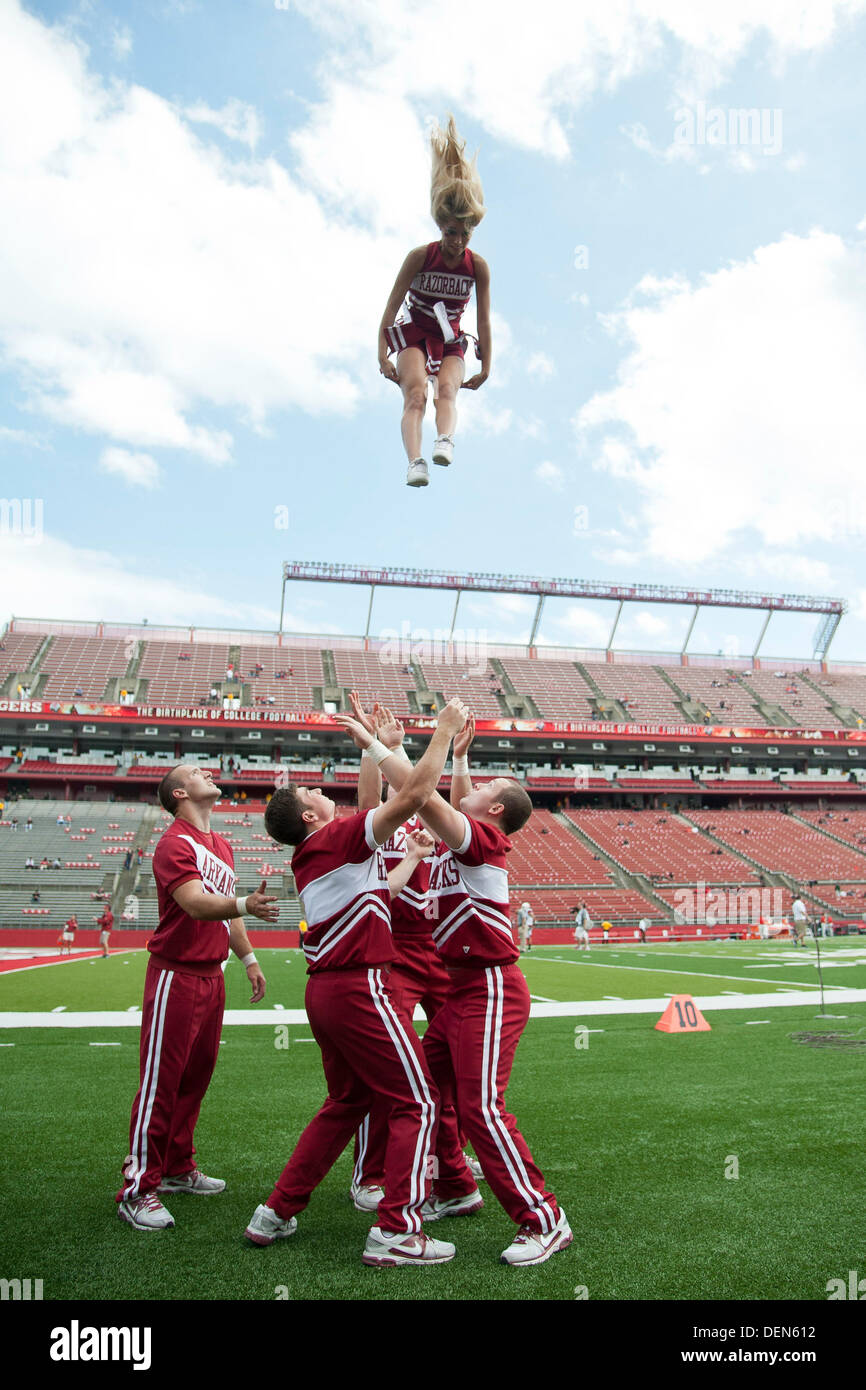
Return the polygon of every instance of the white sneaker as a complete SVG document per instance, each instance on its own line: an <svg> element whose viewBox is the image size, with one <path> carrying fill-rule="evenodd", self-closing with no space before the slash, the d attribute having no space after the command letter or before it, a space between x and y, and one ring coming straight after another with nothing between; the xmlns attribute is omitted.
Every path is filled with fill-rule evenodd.
<svg viewBox="0 0 866 1390"><path fill-rule="evenodd" d="M446 1217L468 1216L482 1209L485 1203L476 1189L471 1192L452 1199L445 1199L432 1196L425 1201L421 1209L421 1216L424 1221L433 1221Z"/></svg>
<svg viewBox="0 0 866 1390"><path fill-rule="evenodd" d="M561 1209L559 1219L552 1233L544 1234L526 1225L520 1228L513 1242L501 1255L500 1262L511 1265L536 1265L544 1262L554 1253L564 1249L573 1242L573 1234Z"/></svg>
<svg viewBox="0 0 866 1390"><path fill-rule="evenodd" d="M413 487L426 487L429 483L429 472L427 463L423 458L419 458L409 463L407 474L407 485Z"/></svg>
<svg viewBox="0 0 866 1390"><path fill-rule="evenodd" d="M444 466L450 465L453 459L454 441L450 436L442 435L435 440L432 453L432 460L434 464Z"/></svg>
<svg viewBox="0 0 866 1390"><path fill-rule="evenodd" d="M476 1182L481 1181L486 1181L480 1161L475 1156L464 1151L463 1156L471 1175L475 1178Z"/></svg>
<svg viewBox="0 0 866 1390"><path fill-rule="evenodd" d="M194 1168L189 1173L173 1177L165 1177L160 1184L158 1191L162 1193L195 1193L201 1195L211 1195L223 1192L226 1185L225 1181L208 1177Z"/></svg>
<svg viewBox="0 0 866 1390"><path fill-rule="evenodd" d="M123 1199L118 1205L118 1216L136 1229L144 1231L153 1231L173 1228L175 1224L174 1219L153 1191L144 1196L134 1199Z"/></svg>
<svg viewBox="0 0 866 1390"><path fill-rule="evenodd" d="M297 1229L297 1221L295 1217L284 1220L266 1204L259 1204L245 1232L246 1237L253 1243L260 1246L268 1246L277 1239L291 1236Z"/></svg>
<svg viewBox="0 0 866 1390"><path fill-rule="evenodd" d="M375 1212L385 1195L384 1189L378 1185L353 1185L350 1194L354 1205L358 1210L368 1212Z"/></svg>
<svg viewBox="0 0 866 1390"><path fill-rule="evenodd" d="M457 1249L451 1243L435 1240L423 1233L390 1233L375 1226L369 1231L362 1259L364 1264L374 1266L395 1266L445 1263L453 1259Z"/></svg>

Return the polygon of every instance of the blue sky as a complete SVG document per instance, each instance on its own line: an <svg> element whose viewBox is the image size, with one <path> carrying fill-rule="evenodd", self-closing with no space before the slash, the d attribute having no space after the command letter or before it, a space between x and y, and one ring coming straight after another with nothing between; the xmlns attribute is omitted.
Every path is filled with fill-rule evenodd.
<svg viewBox="0 0 866 1390"><path fill-rule="evenodd" d="M3 617L112 618L239 628L276 625L282 559L314 559L838 595L851 603L830 655L860 661L866 625L863 561L866 328L862 80L866 0L766 3L539 3L532 7L442 2L432 12L401 0L205 3L0 3L0 202L11 211L0 227L0 457L4 497L42 501L38 535L2 533ZM478 159L489 210L472 243L491 265L495 364L487 385L461 398L455 462L422 491L405 488L397 392L376 371L377 322L404 253L436 236L428 212L428 129L451 110ZM315 633L363 630L366 594L300 585L287 593L288 628ZM541 640L584 647L603 646L613 616L606 605L548 603ZM460 622L498 642L525 640L533 604L495 598L464 600ZM649 607L623 617L618 647L676 651L690 613ZM761 617L705 611L689 649L748 654ZM451 601L396 592L378 599L372 628L447 625ZM809 657L814 619L774 617L764 653Z"/></svg>

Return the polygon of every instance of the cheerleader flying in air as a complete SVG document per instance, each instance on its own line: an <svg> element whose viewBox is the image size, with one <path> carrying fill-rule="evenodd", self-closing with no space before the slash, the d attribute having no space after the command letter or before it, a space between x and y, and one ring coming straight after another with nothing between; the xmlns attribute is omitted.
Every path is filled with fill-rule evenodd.
<svg viewBox="0 0 866 1390"><path fill-rule="evenodd" d="M489 377L491 361L489 270L486 262L467 248L473 231L484 215L483 192L474 161L467 158L452 116L445 130L435 129L431 137L432 153L431 211L442 238L410 252L401 268L390 295L380 324L378 356L381 374L399 385L403 394L402 436L409 463L407 485L420 488L429 485L428 465L422 455L422 426L426 406L428 378L433 380L437 436L431 453L434 464L448 466L453 459L457 391L462 387L476 391ZM464 357L467 341L459 323L475 285L478 333L476 352L482 369L464 382Z"/></svg>

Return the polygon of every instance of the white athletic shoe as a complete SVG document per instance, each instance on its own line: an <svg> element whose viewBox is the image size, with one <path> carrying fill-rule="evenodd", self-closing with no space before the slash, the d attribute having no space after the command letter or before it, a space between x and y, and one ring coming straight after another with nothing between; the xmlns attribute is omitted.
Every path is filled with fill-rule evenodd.
<svg viewBox="0 0 866 1390"><path fill-rule="evenodd" d="M435 440L432 453L432 460L434 464L444 466L450 465L453 459L454 443L452 437L445 435L441 435Z"/></svg>
<svg viewBox="0 0 866 1390"><path fill-rule="evenodd" d="M157 1191L163 1193L193 1193L201 1195L212 1195L223 1192L226 1185L225 1181L209 1177L193 1168L189 1173L172 1177L164 1177Z"/></svg>
<svg viewBox="0 0 866 1390"><path fill-rule="evenodd" d="M445 1199L432 1196L425 1201L421 1209L421 1216L424 1221L435 1221L445 1217L467 1216L481 1210L485 1204L479 1192L477 1189L471 1192L452 1199Z"/></svg>
<svg viewBox="0 0 866 1390"><path fill-rule="evenodd" d="M350 1194L354 1205L359 1211L375 1212L385 1195L384 1189L378 1185L353 1185Z"/></svg>
<svg viewBox="0 0 866 1390"><path fill-rule="evenodd" d="M450 1261L456 1253L456 1247L451 1243L435 1240L423 1233L391 1233L374 1226L368 1234L362 1260L366 1265L385 1267L395 1266L436 1264Z"/></svg>
<svg viewBox="0 0 866 1390"><path fill-rule="evenodd" d="M471 1174L477 1181L486 1181L480 1161L473 1155L464 1150L463 1156Z"/></svg>
<svg viewBox="0 0 866 1390"><path fill-rule="evenodd" d="M245 1232L245 1236L253 1243L260 1246L268 1246L277 1239L291 1236L297 1229L297 1221L295 1217L284 1220L266 1204L259 1204Z"/></svg>
<svg viewBox="0 0 866 1390"><path fill-rule="evenodd" d="M544 1234L526 1225L520 1228L513 1242L501 1255L500 1262L511 1265L535 1265L545 1262L552 1254L564 1249L573 1242L573 1234L561 1209L559 1219L553 1231L549 1234Z"/></svg>
<svg viewBox="0 0 866 1390"><path fill-rule="evenodd" d="M174 1219L153 1191L136 1199L123 1199L118 1205L118 1217L127 1222L137 1230L150 1231L169 1229L175 1226Z"/></svg>
<svg viewBox="0 0 866 1390"><path fill-rule="evenodd" d="M429 483L429 470L426 462L423 458L419 458L409 463L407 474L407 485L413 487L426 487Z"/></svg>

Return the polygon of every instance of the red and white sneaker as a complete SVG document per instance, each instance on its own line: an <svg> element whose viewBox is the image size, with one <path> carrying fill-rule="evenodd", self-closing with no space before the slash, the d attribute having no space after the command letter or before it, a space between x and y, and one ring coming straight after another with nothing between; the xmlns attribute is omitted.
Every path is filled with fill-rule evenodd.
<svg viewBox="0 0 866 1390"><path fill-rule="evenodd" d="M297 1218L282 1219L267 1204L259 1204L245 1232L245 1236L253 1243L260 1246L268 1246L277 1239L291 1236L297 1229Z"/></svg>
<svg viewBox="0 0 866 1390"><path fill-rule="evenodd" d="M173 1217L159 1200L155 1192L150 1192L136 1199L123 1199L118 1205L118 1216L136 1229L144 1231L153 1231L173 1228L175 1224Z"/></svg>
<svg viewBox="0 0 866 1390"><path fill-rule="evenodd" d="M357 1185L353 1184L351 1190L351 1198L356 1209L366 1212L375 1212L385 1195L383 1187L379 1185Z"/></svg>
<svg viewBox="0 0 866 1390"><path fill-rule="evenodd" d="M423 1233L395 1233L384 1231L375 1226L369 1231L362 1259L364 1264L379 1267L438 1264L447 1262L454 1258L457 1249L451 1243L435 1240Z"/></svg>
<svg viewBox="0 0 866 1390"><path fill-rule="evenodd" d="M463 1156L469 1170L476 1181L486 1181L481 1164L478 1158L466 1151L463 1151Z"/></svg>
<svg viewBox="0 0 866 1390"><path fill-rule="evenodd" d="M466 1216L483 1209L484 1203L477 1188L471 1192L451 1199L439 1198L433 1195L423 1203L421 1210L421 1216L424 1221L434 1221L446 1217Z"/></svg>
<svg viewBox="0 0 866 1390"><path fill-rule="evenodd" d="M560 1217L552 1233L544 1234L527 1225L520 1228L513 1242L502 1254L500 1258L501 1262L510 1265L535 1265L545 1262L552 1254L562 1250L572 1243L573 1235L563 1211L560 1210Z"/></svg>
<svg viewBox="0 0 866 1390"><path fill-rule="evenodd" d="M226 1184L224 1180L215 1179L207 1176L193 1168L189 1173L171 1177L164 1177L159 1187L158 1191L162 1193L194 1193L200 1195L213 1195L224 1191Z"/></svg>

